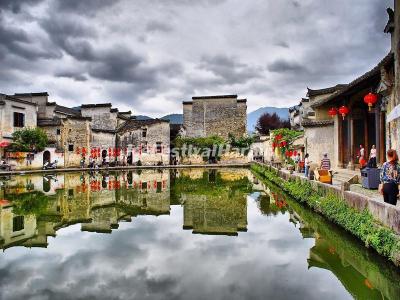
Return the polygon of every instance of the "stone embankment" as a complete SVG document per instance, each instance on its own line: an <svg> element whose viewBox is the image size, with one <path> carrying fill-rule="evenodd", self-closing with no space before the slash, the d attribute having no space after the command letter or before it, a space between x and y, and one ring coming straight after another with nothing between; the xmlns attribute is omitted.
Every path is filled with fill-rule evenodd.
<svg viewBox="0 0 400 300"><path fill-rule="evenodd" d="M366 246L374 249L380 254L386 257L398 266L400 266L400 208L366 196L346 190L338 186L331 185L309 180L303 176L296 174L292 174L276 168L270 165L261 164L257 163L252 166L254 172L265 179L276 184L291 196L297 200L306 204L333 222L350 232L365 243Z"/></svg>

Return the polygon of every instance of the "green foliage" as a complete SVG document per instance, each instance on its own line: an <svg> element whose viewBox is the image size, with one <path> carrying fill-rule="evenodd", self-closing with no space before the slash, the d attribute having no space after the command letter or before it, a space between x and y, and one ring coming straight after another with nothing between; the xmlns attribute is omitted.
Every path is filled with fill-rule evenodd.
<svg viewBox="0 0 400 300"><path fill-rule="evenodd" d="M249 136L245 137L237 138L231 134L229 134L229 144L230 144L232 148L249 148L254 141L255 141L255 137L253 136Z"/></svg>
<svg viewBox="0 0 400 300"><path fill-rule="evenodd" d="M49 198L44 193L37 191L33 191L25 193L11 195L7 198L13 202L13 213L19 215L34 215L39 216L45 213L47 206Z"/></svg>
<svg viewBox="0 0 400 300"><path fill-rule="evenodd" d="M178 136L175 140L175 144L177 148L182 148L184 144L188 146L191 145L198 148L205 149L211 149L215 145L225 145L226 143L224 139L220 137L216 136L203 137L191 138Z"/></svg>
<svg viewBox="0 0 400 300"><path fill-rule="evenodd" d="M13 142L10 147L10 150L14 151L25 152L35 152L35 151L39 152L44 150L48 142L48 138L46 134L42 129L38 128L25 128L20 130L16 131L12 134Z"/></svg>
<svg viewBox="0 0 400 300"><path fill-rule="evenodd" d="M270 132L274 135L272 136L282 135L282 139L287 141L289 143L293 142L295 140L300 137L303 133L302 131L291 130L291 129L286 128L282 128L280 129L273 130Z"/></svg>
<svg viewBox="0 0 400 300"><path fill-rule="evenodd" d="M374 249L380 254L390 259L396 264L400 263L396 257L400 252L400 239L393 230L383 226L374 220L373 216L366 210L362 212L348 206L346 202L334 195L323 196L313 189L309 182L302 182L299 180L294 180L286 181L281 178L273 171L259 165L253 164L252 169L255 173L261 176L265 179L276 184L296 200L306 204L323 215L331 221L342 227L357 237L364 242L366 246Z"/></svg>

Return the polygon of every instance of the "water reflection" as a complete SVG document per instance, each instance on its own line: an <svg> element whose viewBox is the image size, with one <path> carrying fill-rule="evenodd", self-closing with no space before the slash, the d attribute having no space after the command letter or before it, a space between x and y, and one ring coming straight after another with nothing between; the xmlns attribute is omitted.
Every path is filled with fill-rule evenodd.
<svg viewBox="0 0 400 300"><path fill-rule="evenodd" d="M194 169L177 171L155 171L95 173L69 173L43 176L35 175L10 177L1 181L0 199L0 247L5 250L0 261L0 298L46 297L51 298L185 298L211 298L338 299L400 299L400 276L397 268L387 263L344 232L326 221L320 216L303 207L272 186L265 186L247 169L206 170ZM28 288L23 290L20 280L29 281ZM101 288L95 282L102 282Z"/></svg>

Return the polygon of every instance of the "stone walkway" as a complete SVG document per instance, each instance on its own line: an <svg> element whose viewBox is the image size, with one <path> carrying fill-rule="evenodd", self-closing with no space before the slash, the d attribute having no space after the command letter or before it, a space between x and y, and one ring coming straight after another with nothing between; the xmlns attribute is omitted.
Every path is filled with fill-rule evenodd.
<svg viewBox="0 0 400 300"><path fill-rule="evenodd" d="M351 184L350 187L350 191L355 193L360 194L380 202L383 202L383 196L377 191L379 190L372 190L364 188L361 184ZM294 172L295 175L300 175L305 176L303 175L305 174L301 173ZM397 207L399 207L400 209L400 201L397 202ZM281 168L282 171L287 172L289 173L290 172L282 169ZM332 183L335 185L335 182Z"/></svg>

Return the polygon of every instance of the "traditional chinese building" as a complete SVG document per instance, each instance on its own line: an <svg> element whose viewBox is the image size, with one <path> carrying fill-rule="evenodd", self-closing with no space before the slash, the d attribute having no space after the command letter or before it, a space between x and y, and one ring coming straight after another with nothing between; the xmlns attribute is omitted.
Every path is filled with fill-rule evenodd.
<svg viewBox="0 0 400 300"><path fill-rule="evenodd" d="M210 96L192 97L192 101L183 101L183 111L184 127L187 137L219 136L227 139L230 133L236 137L243 137L247 131L246 127L247 121L247 99L238 99L238 95L223 95L221 96Z"/></svg>

